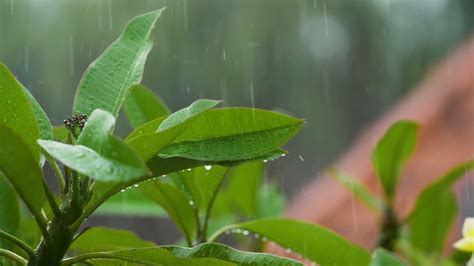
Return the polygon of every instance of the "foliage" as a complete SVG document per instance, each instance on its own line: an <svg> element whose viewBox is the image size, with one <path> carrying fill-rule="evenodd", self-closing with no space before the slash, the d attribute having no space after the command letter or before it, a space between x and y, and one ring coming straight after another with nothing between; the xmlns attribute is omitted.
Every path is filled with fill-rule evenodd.
<svg viewBox="0 0 474 266"><path fill-rule="evenodd" d="M79 84L74 102L73 115L67 118L66 127L52 126L40 105L4 65L0 66L0 212L9 214L0 221L0 255L2 264L54 265L83 263L97 265L129 264L198 265L303 265L298 261L263 253L241 251L216 242L222 234L238 233L237 240L248 244L249 249L260 251L265 242L270 240L295 253L320 265L405 265L404 261L389 252L398 247L411 262L422 253L439 254L455 214L456 201L451 190L452 184L474 165L472 161L455 169L424 190L408 220L401 223L393 210L397 183L404 164L415 149L417 126L414 122L401 121L392 126L378 144L373 154L374 166L384 189L383 200L373 195L361 184L335 169L332 173L373 209L384 214L380 245L386 249L377 249L371 257L369 252L322 226L277 217L283 208L283 198L273 184L264 182L265 162L284 156L287 152L281 148L302 128L303 120L279 113L251 108L215 108L221 101L201 99L182 109L172 113L158 96L140 84L147 55L152 47L151 33L163 9L133 18L120 36L89 66ZM114 204L124 201L120 214L149 213L149 209L156 209L155 215L169 216L181 232L188 246L160 246L126 231L98 227L79 230L86 219L102 206L101 210L115 214ZM124 140L114 135L116 119L122 107L133 130ZM57 186L49 186L41 168L46 160L56 176ZM425 224L436 215L436 222ZM18 198L29 212L24 212Z"/></svg>

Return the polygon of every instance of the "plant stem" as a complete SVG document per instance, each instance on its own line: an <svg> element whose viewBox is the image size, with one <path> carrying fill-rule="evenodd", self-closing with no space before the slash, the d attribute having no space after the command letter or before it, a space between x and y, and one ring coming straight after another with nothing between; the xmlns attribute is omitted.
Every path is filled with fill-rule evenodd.
<svg viewBox="0 0 474 266"><path fill-rule="evenodd" d="M399 226L396 215L392 207L392 205L388 205L385 209L382 223L381 234L379 240L379 246L383 247L389 251L394 251L395 243L398 238L399 232Z"/></svg>
<svg viewBox="0 0 474 266"><path fill-rule="evenodd" d="M27 265L27 260L19 255L11 251L4 249L0 249L0 257L5 257L11 260L16 262L21 265Z"/></svg>
<svg viewBox="0 0 474 266"><path fill-rule="evenodd" d="M201 231L200 239L198 241L199 243L203 243L207 242L208 224L208 223L212 209L214 202L219 190L221 187L225 178L225 177L229 171L229 167L224 176L220 181L215 190L209 202L206 210L206 214L205 214L203 227Z"/></svg>
<svg viewBox="0 0 474 266"><path fill-rule="evenodd" d="M30 258L34 258L35 256L33 249L24 242L16 237L2 230L0 230L0 238L2 238L11 242L16 245L20 248L27 253Z"/></svg>
<svg viewBox="0 0 474 266"><path fill-rule="evenodd" d="M43 177L41 181L42 181L43 189L44 191L49 204L55 216L59 216L61 212L60 211L59 207L56 202L54 196L51 191Z"/></svg>
<svg viewBox="0 0 474 266"><path fill-rule="evenodd" d="M57 163L49 154L45 152L45 156L48 162L51 167L57 178L58 184L62 194L63 192L64 194L65 186L65 179L58 164Z"/></svg>

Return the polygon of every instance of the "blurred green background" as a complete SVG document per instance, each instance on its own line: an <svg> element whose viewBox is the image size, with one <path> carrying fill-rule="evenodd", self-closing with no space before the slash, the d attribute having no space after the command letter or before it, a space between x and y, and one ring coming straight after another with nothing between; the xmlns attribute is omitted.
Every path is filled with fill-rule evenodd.
<svg viewBox="0 0 474 266"><path fill-rule="evenodd" d="M291 155L269 164L269 177L279 181L289 195L297 192L304 181L314 176L346 149L361 128L385 110L402 95L416 84L436 61L446 56L471 34L474 24L474 1L433 0L177 0L0 0L0 61L6 64L41 103L54 124L59 124L71 111L75 89L85 69L120 33L127 21L133 16L165 6L167 10L159 21L154 35L155 45L147 62L143 83L158 93L174 111L199 98L223 99L226 106L251 106L282 111L308 120L306 126L287 147ZM122 114L118 134L124 136L130 129Z"/></svg>

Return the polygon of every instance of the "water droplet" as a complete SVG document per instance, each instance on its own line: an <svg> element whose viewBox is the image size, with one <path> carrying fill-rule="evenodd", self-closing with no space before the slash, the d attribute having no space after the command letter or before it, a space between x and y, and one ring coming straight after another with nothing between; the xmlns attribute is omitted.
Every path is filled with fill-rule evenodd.
<svg viewBox="0 0 474 266"><path fill-rule="evenodd" d="M263 160L264 163L267 163L269 161L267 160Z"/></svg>
<svg viewBox="0 0 474 266"><path fill-rule="evenodd" d="M303 162L304 162L304 158L300 155L298 155L298 158Z"/></svg>
<svg viewBox="0 0 474 266"><path fill-rule="evenodd" d="M265 242L268 240L267 237L262 237L262 241Z"/></svg>
<svg viewBox="0 0 474 266"><path fill-rule="evenodd" d="M258 234L254 234L254 238L257 239L261 236Z"/></svg>
<svg viewBox="0 0 474 266"><path fill-rule="evenodd" d="M242 234L246 236L249 235L249 231L245 230L241 233L244 233Z"/></svg>
<svg viewBox="0 0 474 266"><path fill-rule="evenodd" d="M236 228L235 233L239 234L243 231L241 229L237 229Z"/></svg>
<svg viewBox="0 0 474 266"><path fill-rule="evenodd" d="M210 165L205 165L204 168L208 171L212 169L212 166Z"/></svg>
<svg viewBox="0 0 474 266"><path fill-rule="evenodd" d="M286 253L288 253L288 254L292 252L292 251L289 247L287 250L286 248Z"/></svg>
<svg viewBox="0 0 474 266"><path fill-rule="evenodd" d="M134 187L139 187L139 184L134 184Z"/></svg>
<svg viewBox="0 0 474 266"><path fill-rule="evenodd" d="M125 192L125 189L122 189L121 192Z"/></svg>
<svg viewBox="0 0 474 266"><path fill-rule="evenodd" d="M189 204L190 206L194 206L194 202L191 200L190 199Z"/></svg>

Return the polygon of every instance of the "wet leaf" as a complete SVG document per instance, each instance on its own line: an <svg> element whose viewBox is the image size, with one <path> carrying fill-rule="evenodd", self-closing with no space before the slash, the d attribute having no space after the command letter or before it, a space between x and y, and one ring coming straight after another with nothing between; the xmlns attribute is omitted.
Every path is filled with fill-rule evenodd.
<svg viewBox="0 0 474 266"><path fill-rule="evenodd" d="M252 221L228 226L223 228L210 238L214 240L216 236L234 228L242 230L249 230L249 235L256 233L290 250L323 266L329 265L333 266L362 265L368 265L371 257L367 251L343 238L337 234L319 225L287 219L265 219Z"/></svg>
<svg viewBox="0 0 474 266"><path fill-rule="evenodd" d="M379 141L373 153L372 158L375 169L384 189L387 199L392 200L400 174L404 164L415 150L418 127L416 123L409 121L399 121L390 127L383 137Z"/></svg>
<svg viewBox="0 0 474 266"><path fill-rule="evenodd" d="M271 254L250 252L246 252L238 250L222 244L212 243L205 243L191 248L187 248L178 246L163 246L163 248L171 252L175 256L181 258L213 258L234 263L237 265L245 266L260 265L276 266L280 265L289 266L304 265L297 261L290 259L276 256Z"/></svg>
<svg viewBox="0 0 474 266"><path fill-rule="evenodd" d="M147 88L142 85L134 85L130 90L130 92L127 96L124 105L124 110L128 120L132 127L136 128L145 123L160 117L171 114L171 112L164 102L151 90Z"/></svg>
<svg viewBox="0 0 474 266"><path fill-rule="evenodd" d="M42 148L52 156L65 165L85 175L98 180L109 181L121 181L128 180L142 176L149 175L149 171L144 163L139 157L136 152L115 136L110 135L115 124L115 120L113 116L107 112L98 109L92 113L77 141L77 145L69 145L54 141L42 140L38 141Z"/></svg>
<svg viewBox="0 0 474 266"><path fill-rule="evenodd" d="M20 209L17 197L14 190L0 171L0 213L3 214L0 220L0 229L12 235L16 235L18 229L20 224ZM0 248L6 248L8 249L12 247L11 243L0 238Z"/></svg>
<svg viewBox="0 0 474 266"><path fill-rule="evenodd" d="M90 115L94 109L101 109L110 112L116 118L131 86L141 83L145 63L147 56L153 45L151 34L157 20L164 9L155 11L138 16L130 20L120 37L109 46L87 69L82 78L78 87L74 103L73 113L78 113Z"/></svg>

